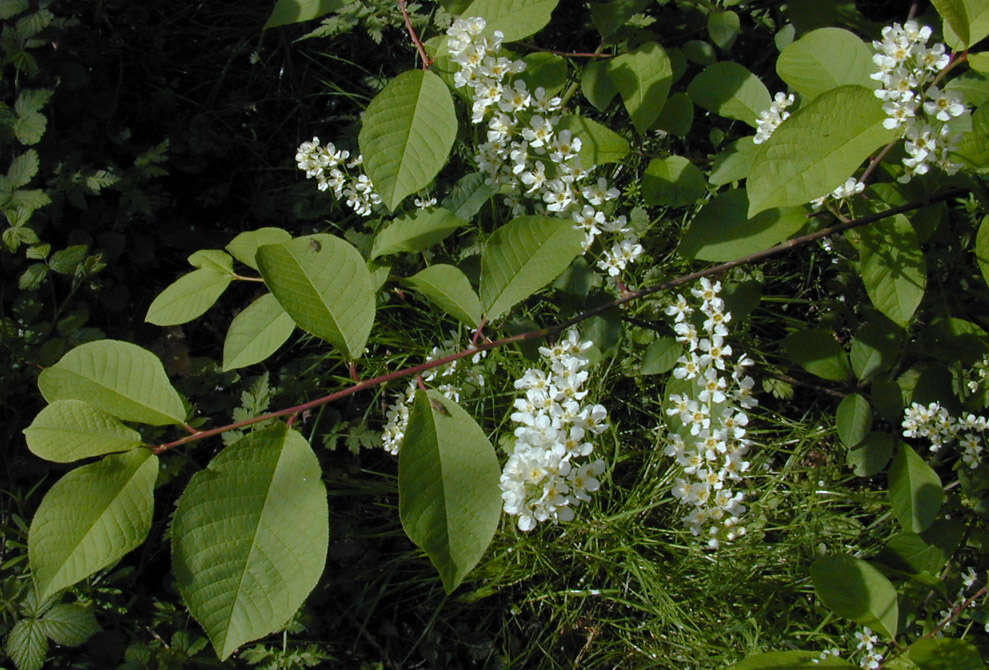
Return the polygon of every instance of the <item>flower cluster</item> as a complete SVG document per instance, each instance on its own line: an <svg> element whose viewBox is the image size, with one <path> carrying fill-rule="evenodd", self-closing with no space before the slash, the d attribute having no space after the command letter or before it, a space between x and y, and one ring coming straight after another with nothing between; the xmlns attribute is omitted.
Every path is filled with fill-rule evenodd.
<svg viewBox="0 0 989 670"><path fill-rule="evenodd" d="M961 451L962 460L971 468L975 468L981 463L984 446L983 434L989 429L989 419L969 413L958 419L953 418L946 409L935 401L925 406L915 402L904 411L904 418L902 422L903 436L910 438L924 438L930 440L930 452L937 452L949 444L957 441Z"/></svg>
<svg viewBox="0 0 989 670"><path fill-rule="evenodd" d="M672 495L692 509L685 520L694 535L701 535L705 528L709 547L717 548L721 541L732 541L747 531L740 523L745 510L743 492L731 489L732 485L741 482L751 463L744 459L751 445L745 434L749 419L745 410L758 405L751 392L755 381L744 372L753 361L743 354L732 362L732 347L725 342L731 317L719 295L721 284L702 277L699 287L692 289L691 294L701 304L695 309L682 294L664 312L674 319L677 338L687 349L677 362L673 377L689 385L689 391L670 394L666 412L670 419L665 453L676 459L685 476L675 479Z"/></svg>
<svg viewBox="0 0 989 670"><path fill-rule="evenodd" d="M873 670L880 668L884 655L876 648L879 642L879 637L867 627L863 627L862 631L856 632L855 637L858 641L856 646L858 650L863 652L863 656L860 660L860 667L866 670Z"/></svg>
<svg viewBox="0 0 989 670"><path fill-rule="evenodd" d="M524 80L510 77L524 72L525 62L498 56L502 37L497 30L490 38L483 35L485 21L481 17L455 20L449 31L448 50L458 69L453 77L457 88L470 87L472 94L472 122L478 124L487 123L486 141L478 146L476 162L489 183L501 191L514 216L526 213L528 200L532 211L572 218L585 233L584 248L586 252L602 232L613 233L617 239L603 254L597 266L615 278L644 251L624 216L609 215L620 193L602 177L595 179L582 166L578 155L582 147L581 139L560 126L562 101L539 87L531 91Z"/></svg>
<svg viewBox="0 0 989 670"><path fill-rule="evenodd" d="M927 173L932 164L950 174L954 174L960 167L948 157L955 141L947 122L965 113L967 108L960 95L952 91L945 91L932 84L938 73L950 63L944 44L936 43L928 49L927 42L933 31L928 25L922 27L914 21L908 21L903 25L895 23L882 29L882 40L873 42L874 50L873 61L878 70L869 76L882 84L874 94L884 102L883 108L887 115L883 125L889 129L902 129L907 157L902 160L905 170L899 181L906 183L914 176Z"/></svg>
<svg viewBox="0 0 989 670"><path fill-rule="evenodd" d="M369 216L373 208L382 202L380 196L374 190L373 184L367 175L359 169L363 161L361 154L348 161L351 152L344 150L338 150L332 142L321 147L319 137L315 137L309 142L303 142L299 147L295 157L298 167L306 173L306 177L315 179L319 190L324 191L331 190L337 199L345 199L347 205L361 216ZM357 175L351 175L352 169Z"/></svg>
<svg viewBox="0 0 989 670"><path fill-rule="evenodd" d="M606 469L603 460L588 460L593 451L592 437L607 429L607 412L602 405L582 404L589 392L581 388L588 378L588 361L582 354L592 343L579 341L577 330L571 330L551 347L541 347L539 351L549 364L549 374L539 369L529 368L514 386L525 394L515 401L511 420L517 424L514 445L501 475L500 484L505 512L518 517L518 527L523 531L529 531L542 521L567 522L574 518L573 507L591 499L589 494L599 489L599 477Z"/></svg>
<svg viewBox="0 0 989 670"><path fill-rule="evenodd" d="M782 92L777 92L774 97L769 109L761 112L757 120L757 130L753 140L753 144L761 144L768 140L779 125L791 115L785 110L794 103L795 99L793 94L786 94Z"/></svg>
<svg viewBox="0 0 989 670"><path fill-rule="evenodd" d="M412 405L417 389L417 380L410 380L405 388L395 396L385 413L386 423L382 433L382 447L392 455L397 455L404 440ZM454 360L447 364L427 371L420 379L423 383L442 382L435 388L446 397L456 402L460 402L460 389L452 382L460 360ZM477 365L488 353L484 350L476 353L471 359L472 365L469 369L468 381L478 387L483 387L485 383L484 377ZM434 347L425 361L432 361L449 354L455 347L455 340L445 340L442 347Z"/></svg>
<svg viewBox="0 0 989 670"><path fill-rule="evenodd" d="M843 200L848 199L863 192L865 188L865 184L852 176L830 193L811 201L812 207L816 210L823 206L826 201L831 200Z"/></svg>

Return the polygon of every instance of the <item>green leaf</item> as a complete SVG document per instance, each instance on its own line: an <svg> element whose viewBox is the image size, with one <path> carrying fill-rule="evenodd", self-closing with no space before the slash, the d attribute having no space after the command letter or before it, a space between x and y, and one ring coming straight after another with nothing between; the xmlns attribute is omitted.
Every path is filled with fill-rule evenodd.
<svg viewBox="0 0 989 670"><path fill-rule="evenodd" d="M232 275L219 273L209 268L204 267L185 274L163 290L149 306L145 319L149 323L161 326L168 326L186 323L202 315L212 307L233 280Z"/></svg>
<svg viewBox="0 0 989 670"><path fill-rule="evenodd" d="M976 646L965 640L949 638L932 639L927 637L918 640L908 648L907 655L911 661L915 663L919 670L981 670L985 668L985 664Z"/></svg>
<svg viewBox="0 0 989 670"><path fill-rule="evenodd" d="M29 5L27 0L2 0L0 3L0 20L7 20L28 9Z"/></svg>
<svg viewBox="0 0 989 670"><path fill-rule="evenodd" d="M528 297L560 275L582 250L583 234L571 221L540 216L521 216L496 230L487 241L481 259L480 296L482 306L489 321L497 318L518 302Z"/></svg>
<svg viewBox="0 0 989 670"><path fill-rule="evenodd" d="M29 450L38 457L51 461L64 463L105 454L133 449L141 445L142 441L140 434L123 424L113 416L80 400L58 400L41 410L29 427L23 430Z"/></svg>
<svg viewBox="0 0 989 670"><path fill-rule="evenodd" d="M402 281L422 294L441 309L469 326L476 328L480 326L482 311L480 300L462 271L452 265L439 264L431 266Z"/></svg>
<svg viewBox="0 0 989 670"><path fill-rule="evenodd" d="M585 98L599 111L604 111L618 93L618 89L609 73L609 64L604 61L595 61L585 65L581 78L581 90Z"/></svg>
<svg viewBox="0 0 989 670"><path fill-rule="evenodd" d="M501 31L505 42L512 42L533 35L544 27L549 22L551 15L560 0L474 0L461 14L465 17L483 17L486 21L484 35L491 36L496 30Z"/></svg>
<svg viewBox="0 0 989 670"><path fill-rule="evenodd" d="M74 469L61 478L46 494L32 519L28 539L28 556L40 601L112 564L143 542L151 526L153 507L153 489L158 473L158 458L146 449L138 449L120 454L107 456L100 461Z"/></svg>
<svg viewBox="0 0 989 670"><path fill-rule="evenodd" d="M734 11L726 10L724 11L715 11L708 15L707 26L709 36L712 42L722 50L726 52L730 51L740 32L740 21L738 16Z"/></svg>
<svg viewBox="0 0 989 670"><path fill-rule="evenodd" d="M132 343L113 340L98 340L75 347L67 353L53 366L42 371L38 379L38 386L47 402L52 403L58 400L81 400L120 419L155 425L182 424L186 414L181 398L171 385L161 362L154 354Z"/></svg>
<svg viewBox="0 0 989 670"><path fill-rule="evenodd" d="M705 204L693 219L681 240L678 253L687 258L711 261L728 261L769 248L793 235L805 225L807 220L805 211L801 208L780 208L762 212L751 219L746 219L747 199L744 190L730 190L717 196Z"/></svg>
<svg viewBox="0 0 989 670"><path fill-rule="evenodd" d="M57 604L47 611L39 621L45 635L50 638L57 644L65 646L78 646L85 643L89 638L102 631L91 608L75 604Z"/></svg>
<svg viewBox="0 0 989 670"><path fill-rule="evenodd" d="M280 422L268 429L254 432L221 451L204 470L194 475L179 500L172 525L172 562L178 588L193 617L203 626L221 660L227 659L238 646L283 628L315 586L324 569L329 536L327 497L318 460L304 437Z"/></svg>
<svg viewBox="0 0 989 670"><path fill-rule="evenodd" d="M642 177L642 195L647 204L655 206L680 207L690 204L699 199L706 193L706 181L702 172L685 157L674 155L664 158L658 158L651 160Z"/></svg>
<svg viewBox="0 0 989 670"><path fill-rule="evenodd" d="M566 115L561 117L556 127L557 132L569 129L573 136L580 138L581 142L581 149L578 155L583 169L589 169L595 166L620 161L626 156L629 150L629 143L622 137L605 126L595 121L579 115Z"/></svg>
<svg viewBox="0 0 989 670"><path fill-rule="evenodd" d="M225 274L233 276L233 258L225 251L217 249L203 249L195 252L186 259L194 268L207 269L220 274Z"/></svg>
<svg viewBox="0 0 989 670"><path fill-rule="evenodd" d="M567 83L569 78L567 63L563 57L549 52L535 52L525 55L522 60L526 64L526 68L518 77L527 84L528 90L533 91L541 86L549 95L554 95L562 90Z"/></svg>
<svg viewBox="0 0 989 670"><path fill-rule="evenodd" d="M44 134L47 126L47 118L42 114L35 111L27 111L18 114L17 118L13 125L13 132L18 141L25 145L33 145L39 143Z"/></svg>
<svg viewBox="0 0 989 670"><path fill-rule="evenodd" d="M23 291L34 290L38 289L48 274L48 266L43 263L35 263L27 267L18 279L18 288ZM11 228L10 230L20 230Z"/></svg>
<svg viewBox="0 0 989 670"><path fill-rule="evenodd" d="M880 473L889 461L893 454L894 438L889 433L874 431L867 435L858 446L848 451L846 455L846 464L852 468L855 474L860 477L870 477Z"/></svg>
<svg viewBox="0 0 989 670"><path fill-rule="evenodd" d="M860 258L858 268L868 295L874 306L893 322L902 327L908 324L924 296L927 278L925 258L912 225L905 215L900 214L855 231L848 231L849 239L859 238L860 242L857 246Z"/></svg>
<svg viewBox="0 0 989 670"><path fill-rule="evenodd" d="M694 110L693 102L685 92L678 92L668 98L659 117L653 126L653 130L661 130L680 137L686 137L692 125Z"/></svg>
<svg viewBox="0 0 989 670"><path fill-rule="evenodd" d="M867 626L885 634L891 639L895 638L898 625L898 606L895 588L882 573L865 561L847 556L830 556L817 559L811 566L811 577L818 597L837 615Z"/></svg>
<svg viewBox="0 0 989 670"><path fill-rule="evenodd" d="M74 273L79 265L85 258L88 251L88 245L74 245L53 253L49 261L49 267L54 271L61 274L69 275Z"/></svg>
<svg viewBox="0 0 989 670"><path fill-rule="evenodd" d="M237 260L253 269L258 270L256 259L257 250L262 246L270 244L279 244L291 240L291 235L283 229L275 227L264 227L251 231L247 231L239 234L230 241L225 248Z"/></svg>
<svg viewBox="0 0 989 670"><path fill-rule="evenodd" d="M715 156L711 172L708 179L713 186L721 186L747 178L756 155L760 149L759 145L754 144L751 136L740 139L729 145L720 153Z"/></svg>
<svg viewBox="0 0 989 670"><path fill-rule="evenodd" d="M609 61L608 66L608 74L621 95L626 109L638 133L645 133L653 124L659 116L666 101L673 79L672 64L663 47L656 42L647 42Z"/></svg>
<svg viewBox="0 0 989 670"><path fill-rule="evenodd" d="M667 373L674 368L679 358L683 353L683 346L673 337L660 337L651 343L644 354L640 369L640 374L646 375Z"/></svg>
<svg viewBox="0 0 989 670"><path fill-rule="evenodd" d="M472 219L486 202L497 193L496 189L487 183L487 177L481 173L471 173L459 179L447 197L440 203L441 207L449 211L456 217L465 221Z"/></svg>
<svg viewBox="0 0 989 670"><path fill-rule="evenodd" d="M794 332L783 340L783 346L788 356L796 363L812 374L831 381L845 381L851 378L851 371L847 356L831 332L823 329L811 328Z"/></svg>
<svg viewBox="0 0 989 670"><path fill-rule="evenodd" d="M327 234L318 234L296 238L286 243L261 246L256 256L260 271L266 284L283 308L302 329L329 342L341 351L347 359L355 360L362 354L375 317L375 299L370 274L362 257L354 247L340 238Z"/></svg>
<svg viewBox="0 0 989 670"><path fill-rule="evenodd" d="M7 175L10 189L17 189L29 183L32 178L37 174L39 166L39 160L37 152L32 149L19 155L12 160L8 169Z"/></svg>
<svg viewBox="0 0 989 670"><path fill-rule="evenodd" d="M611 37L636 14L642 12L650 2L646 0L614 0L610 2L594 3L590 5L592 23L605 40Z"/></svg>
<svg viewBox="0 0 989 670"><path fill-rule="evenodd" d="M429 557L439 573L447 594L452 592L481 558L497 528L501 510L499 490L500 467L493 447L477 423L457 404L435 391L417 391L410 415L406 436L399 454L399 514L406 533Z"/></svg>
<svg viewBox="0 0 989 670"><path fill-rule="evenodd" d="M936 472L908 445L901 442L891 465L889 475L889 494L894 514L905 530L917 533L923 532L934 522L944 501L944 493L941 481Z"/></svg>
<svg viewBox="0 0 989 670"><path fill-rule="evenodd" d="M803 96L805 104L830 89L845 85L856 85L875 89L875 82L869 76L873 70L872 49L853 33L844 29L827 27L811 31L785 48L777 59L776 70L781 79Z"/></svg>
<svg viewBox="0 0 989 670"><path fill-rule="evenodd" d="M989 7L981 0L932 0L932 3L944 20L944 28L945 40L953 50L963 50L979 41L989 34Z"/></svg>
<svg viewBox="0 0 989 670"><path fill-rule="evenodd" d="M936 576L947 559L944 551L939 547L927 543L920 535L913 533L900 533L892 538L878 558L884 563L892 567L914 575L925 573Z"/></svg>
<svg viewBox="0 0 989 670"><path fill-rule="evenodd" d="M766 86L750 71L738 63L727 61L713 64L695 77L688 86L688 94L698 106L724 117L740 120L755 128L758 115L770 107L772 99Z"/></svg>
<svg viewBox="0 0 989 670"><path fill-rule="evenodd" d="M433 207L395 220L383 228L375 237L370 254L370 260L386 255L405 252L415 253L425 250L443 240L459 228L468 223L443 207Z"/></svg>
<svg viewBox="0 0 989 670"><path fill-rule="evenodd" d="M762 144L747 181L750 216L772 207L802 205L830 192L848 178L875 149L895 140L898 136L897 131L884 128L882 124L886 117L882 104L869 89L859 86L842 86L823 93L806 106L795 112L777 128L769 140Z"/></svg>
<svg viewBox="0 0 989 670"><path fill-rule="evenodd" d="M255 300L232 320L224 341L222 369L226 371L245 367L265 360L284 344L294 331L295 323L273 295L268 293Z"/></svg>
<svg viewBox="0 0 989 670"><path fill-rule="evenodd" d="M890 366L894 363L899 352L899 344L900 334L884 319L868 319L856 334L852 341L849 356L853 371L859 381L865 381L872 377L875 373Z"/></svg>
<svg viewBox="0 0 989 670"><path fill-rule="evenodd" d="M839 438L845 446L851 448L860 444L865 438L871 428L872 418L872 410L867 400L857 392L844 397L836 410L836 426Z"/></svg>
<svg viewBox="0 0 989 670"><path fill-rule="evenodd" d="M975 242L975 253L977 264L984 279L989 285L989 216L983 218L978 230Z"/></svg>
<svg viewBox="0 0 989 670"><path fill-rule="evenodd" d="M265 29L315 19L340 9L345 5L344 0L277 0L275 6L264 27Z"/></svg>
<svg viewBox="0 0 989 670"><path fill-rule="evenodd" d="M989 72L989 52L984 51L977 53L969 53L967 56L968 63L972 69L982 73Z"/></svg>
<svg viewBox="0 0 989 670"><path fill-rule="evenodd" d="M412 70L400 74L387 84L373 99L364 113L358 141L364 160L364 168L385 205L393 212L405 197L426 187L445 164L456 136L458 124L450 92L439 76L430 71Z"/></svg>
<svg viewBox="0 0 989 670"><path fill-rule="evenodd" d="M15 623L8 636L5 647L6 652L18 670L42 670L48 651L48 641L38 620L28 618L19 620Z"/></svg>

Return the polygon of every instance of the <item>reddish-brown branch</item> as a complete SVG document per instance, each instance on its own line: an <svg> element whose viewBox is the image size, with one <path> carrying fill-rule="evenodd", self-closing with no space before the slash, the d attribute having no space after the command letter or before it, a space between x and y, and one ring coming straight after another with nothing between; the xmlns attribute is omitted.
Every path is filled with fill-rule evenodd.
<svg viewBox="0 0 989 670"><path fill-rule="evenodd" d="M733 268L774 257L811 242L902 213L965 194L962 189L953 189L923 201L915 202L833 226L789 240L769 249L672 279L657 285L627 292L619 299L596 307L555 325L492 341L474 343L468 348L441 358L360 382L350 387L303 404L269 413L246 420L195 433L171 442L161 444L151 448L154 453L159 454L172 448L271 419L298 414L388 382L422 373L460 359L475 355L479 351L492 349L518 342L546 337L592 317L635 300L693 282L703 277L722 274Z"/></svg>
<svg viewBox="0 0 989 670"><path fill-rule="evenodd" d="M423 44L419 38L412 24L411 19L407 10L406 0L398 0L398 5L403 16L406 27L412 41L416 47L422 62L422 69L426 70L431 66L432 62L429 58Z"/></svg>

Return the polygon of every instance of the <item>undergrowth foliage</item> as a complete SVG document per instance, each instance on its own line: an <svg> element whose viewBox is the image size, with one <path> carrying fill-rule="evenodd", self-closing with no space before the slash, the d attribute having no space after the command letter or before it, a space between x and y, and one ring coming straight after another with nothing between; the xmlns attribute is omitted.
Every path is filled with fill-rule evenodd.
<svg viewBox="0 0 989 670"><path fill-rule="evenodd" d="M278 0L266 28L323 18L311 39L342 35L361 25L376 42L395 33L410 41L408 68L380 83L349 138L308 128L305 142L284 149L335 217L310 231L261 226L188 256L190 268L148 306L145 321L164 328L185 325L205 315L235 284L258 290L226 327L218 371L260 370L229 424L204 415L214 388L183 394L156 353L128 341L94 337L52 357L36 377L46 405L23 431L30 452L53 463L80 463L47 488L25 538L31 585L5 646L19 670L42 667L49 641L77 646L99 629L90 609L59 600L148 541L168 461L213 446L207 465L182 481L167 537L175 588L219 657L286 668L314 665L329 658L316 647L297 654L247 644L287 628L323 577L331 534L326 469L313 443L334 444L344 429L319 422L326 406L362 393L376 395L347 438L354 452L373 444L397 459L398 516L406 535L432 562L446 595L510 583L514 548L573 542L662 511L668 546L712 566L774 542L773 520L800 488L773 437L791 420L776 402L801 385L835 401L828 445L861 480L850 500L891 512L882 538L809 547L789 584L813 584L805 631L781 633L777 650L751 639L718 660L737 668L886 667L984 667L988 479L984 456L989 345L983 307L989 272L989 218L982 176L989 167L989 55L972 48L989 34L988 11L977 2L934 1L935 10L885 25L853 21L798 1L777 12L733 2L592 2L575 18L556 0L485 0L390 4ZM29 289L60 265L29 222L52 199L33 185L49 90L22 89L1 120L14 155L1 185L7 250L38 260L20 278ZM776 256L824 267L808 322L773 309L749 332L766 278L754 263ZM264 366L290 342L320 342L327 394L281 408ZM584 19L598 46L592 50L541 50L537 41L565 22ZM776 33L775 69L737 55L743 25ZM610 663L654 664L662 641L642 636ZM24 43L55 18L43 8L4 33L5 44ZM85 248L71 253L79 282L102 269ZM587 636L571 662L594 657L597 628L583 621ZM597 599L603 590L563 584L567 596ZM677 21L701 15L709 41ZM165 143L142 159L144 167L164 160ZM625 547L640 575L652 563ZM5 19L26 11L26 3L7 2ZM113 174L100 174L91 188L111 188ZM626 455L644 443L652 451L639 461ZM635 387L638 399L606 391ZM30 60L7 55L28 73ZM624 488L641 475L646 488ZM944 204L966 194L965 207Z"/></svg>

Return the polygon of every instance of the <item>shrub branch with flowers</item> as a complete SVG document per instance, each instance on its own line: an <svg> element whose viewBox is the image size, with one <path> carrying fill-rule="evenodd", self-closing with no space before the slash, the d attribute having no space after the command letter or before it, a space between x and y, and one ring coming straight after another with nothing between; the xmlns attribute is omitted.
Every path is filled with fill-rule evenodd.
<svg viewBox="0 0 989 670"><path fill-rule="evenodd" d="M753 8L747 17L778 29L776 72L785 89L772 96L764 82L777 80L734 60L716 60L711 44L671 43L656 15L671 18L691 3L592 3L589 6L601 46L593 52L550 53L526 42L566 11L553 0L442 1L423 43L403 1L398 4L421 67L394 75L366 107L357 138L316 136L296 148L296 166L349 218L357 235L330 233L331 225L306 235L269 226L237 235L224 249L202 249L188 258L193 268L157 296L146 320L165 327L193 321L207 311L235 280L262 283L266 291L232 320L222 350L225 370L261 365L299 328L334 351L338 388L303 404L210 429L191 398L181 397L153 353L121 340L92 341L70 351L40 374L37 385L48 404L24 431L29 450L55 463L97 459L69 471L46 494L30 525L28 552L37 596L43 601L104 569L141 544L150 530L160 460L233 429L248 431L190 479L173 513L172 571L188 610L207 633L221 661L246 643L282 629L321 578L329 536L329 506L318 457L296 424L308 411L391 382L403 385L382 393L381 415L368 419L381 432L380 445L398 459L398 512L407 535L431 560L446 591L453 593L483 558L496 533L563 533L563 525L584 523L595 497L614 483L622 397L608 396L615 377L607 331L617 339L646 324L653 342L627 339L625 366L657 408L656 455L668 472L667 505L688 529L683 542L717 560L717 551L767 537L757 482L777 467L759 436L772 430L760 413L756 377L765 374L763 389L783 398L790 382L768 384L772 372L838 396L830 448L838 448L858 477L886 476L882 495L898 527L878 556L832 547L807 567L817 602L846 623L844 647L739 651L740 667L935 667L932 660L951 653L956 668L981 667L984 640L977 645L967 631L982 629L987 566L969 563L978 539L989 536L983 510L989 488L984 452L989 324L971 301L941 302L955 285L934 285L942 267L989 281L989 220L982 176L989 169L986 54L968 51L989 34L976 2L936 2L924 21L908 17L886 26L819 26L793 7L777 14ZM752 309L730 308L727 302L758 261L814 251L861 303L845 306L841 323L824 315L813 325L778 319L773 361L750 358L739 333ZM407 290L429 308L434 331L441 332L424 362L362 380L362 364L393 348L376 337L382 320L402 320L412 314ZM739 31L736 11L703 2L709 36L727 58ZM525 344L540 341L520 375L506 376ZM968 218L959 218L943 204L969 194ZM290 0L278 0L272 26L291 20ZM952 623L967 622L956 638L944 634ZM686 294L649 297L683 286Z"/></svg>

